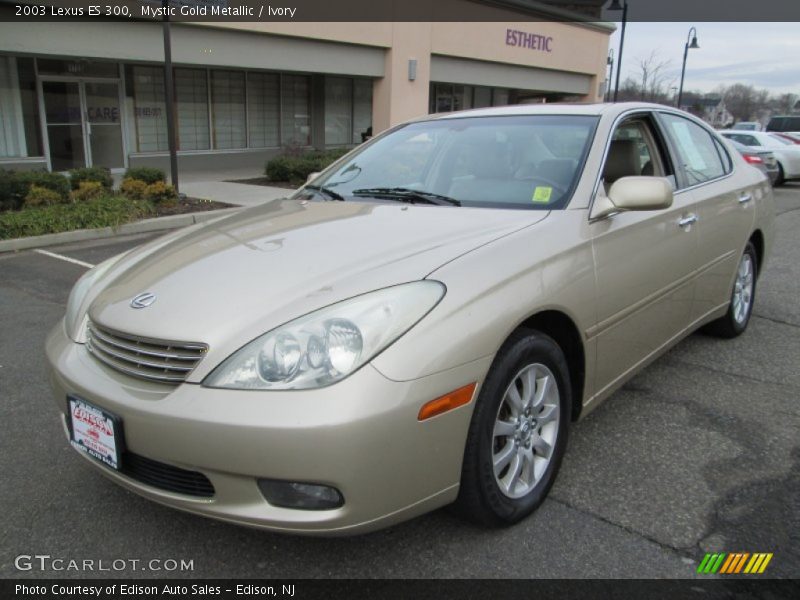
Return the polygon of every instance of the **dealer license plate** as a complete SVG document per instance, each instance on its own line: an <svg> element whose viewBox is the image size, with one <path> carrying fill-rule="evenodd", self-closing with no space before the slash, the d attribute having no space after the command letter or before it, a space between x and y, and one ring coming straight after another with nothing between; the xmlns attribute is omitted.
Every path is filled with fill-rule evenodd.
<svg viewBox="0 0 800 600"><path fill-rule="evenodd" d="M70 434L70 442L76 449L87 454L97 460L114 469L120 469L121 439L122 435L121 421L118 417L79 398L67 396L69 413L68 418Z"/></svg>

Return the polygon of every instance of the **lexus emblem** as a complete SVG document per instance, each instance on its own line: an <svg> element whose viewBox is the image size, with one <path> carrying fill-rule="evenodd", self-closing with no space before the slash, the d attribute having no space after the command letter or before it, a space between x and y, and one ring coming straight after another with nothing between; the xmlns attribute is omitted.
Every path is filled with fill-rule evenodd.
<svg viewBox="0 0 800 600"><path fill-rule="evenodd" d="M130 304L131 308L140 309L148 307L154 303L156 299L155 294L149 292L145 292L138 295L131 300Z"/></svg>

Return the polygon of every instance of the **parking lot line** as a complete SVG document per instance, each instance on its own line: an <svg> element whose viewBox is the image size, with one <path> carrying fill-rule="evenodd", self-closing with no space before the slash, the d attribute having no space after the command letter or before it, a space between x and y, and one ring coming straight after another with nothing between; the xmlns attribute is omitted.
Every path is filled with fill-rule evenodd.
<svg viewBox="0 0 800 600"><path fill-rule="evenodd" d="M44 250L40 249L34 249L33 251L37 253L61 260L82 266L88 268L92 268L96 265L66 256Z"/></svg>

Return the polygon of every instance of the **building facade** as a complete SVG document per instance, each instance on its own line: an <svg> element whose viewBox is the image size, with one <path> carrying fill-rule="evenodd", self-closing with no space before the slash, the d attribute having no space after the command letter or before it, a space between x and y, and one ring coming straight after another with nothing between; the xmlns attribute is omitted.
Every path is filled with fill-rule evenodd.
<svg viewBox="0 0 800 600"><path fill-rule="evenodd" d="M182 169L213 169L261 167L269 156L294 148L351 146L394 124L429 113L508 104L559 101L603 101L610 25L593 22L520 21L524 3L515 2L506 7L460 0L443 0L436 9L458 16L461 4L486 12L487 22L267 23L172 23L175 109L179 163ZM68 22L0 23L0 168L43 168L59 171L96 164L117 171L133 166L168 166L168 153L162 27L159 22L122 20L102 23Z"/></svg>

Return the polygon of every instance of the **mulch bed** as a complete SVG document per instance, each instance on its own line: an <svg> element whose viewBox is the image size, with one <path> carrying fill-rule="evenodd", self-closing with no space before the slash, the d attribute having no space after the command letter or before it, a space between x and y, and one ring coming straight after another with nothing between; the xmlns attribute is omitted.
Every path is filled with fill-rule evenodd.
<svg viewBox="0 0 800 600"><path fill-rule="evenodd" d="M226 180L227 182L254 185L274 187L296 190L299 186L286 181L272 181L265 177L258 177L256 178L252 178L232 180Z"/></svg>
<svg viewBox="0 0 800 600"><path fill-rule="evenodd" d="M189 197L185 197L173 203L165 203L155 204L157 217L207 211L212 210L237 207L235 205L219 202Z"/></svg>

